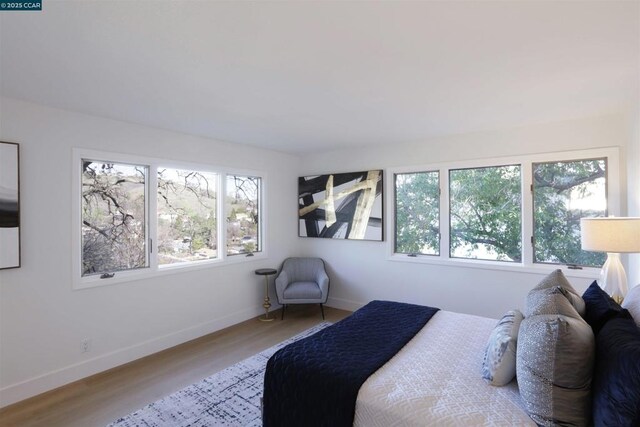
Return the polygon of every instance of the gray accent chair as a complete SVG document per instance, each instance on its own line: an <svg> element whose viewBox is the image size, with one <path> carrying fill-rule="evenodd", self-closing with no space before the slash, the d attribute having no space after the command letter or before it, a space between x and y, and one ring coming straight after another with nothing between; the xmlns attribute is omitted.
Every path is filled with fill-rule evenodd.
<svg viewBox="0 0 640 427"><path fill-rule="evenodd" d="M282 306L282 320L287 305L292 304L320 304L320 307L323 319L325 318L324 314L323 305L327 301L329 289L329 278L326 272L324 261L319 258L287 258L284 262L279 274L275 280L276 293L278 301Z"/></svg>

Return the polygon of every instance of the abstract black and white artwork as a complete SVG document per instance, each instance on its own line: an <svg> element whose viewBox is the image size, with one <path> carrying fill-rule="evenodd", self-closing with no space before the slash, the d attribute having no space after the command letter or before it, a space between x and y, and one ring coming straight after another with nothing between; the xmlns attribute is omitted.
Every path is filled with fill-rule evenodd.
<svg viewBox="0 0 640 427"><path fill-rule="evenodd" d="M341 239L383 241L383 170L371 170L367 171L299 177L299 236Z"/></svg>
<svg viewBox="0 0 640 427"><path fill-rule="evenodd" d="M18 144L12 143L0 142L0 269L15 268L20 266L20 223L19 200L19 148Z"/></svg>

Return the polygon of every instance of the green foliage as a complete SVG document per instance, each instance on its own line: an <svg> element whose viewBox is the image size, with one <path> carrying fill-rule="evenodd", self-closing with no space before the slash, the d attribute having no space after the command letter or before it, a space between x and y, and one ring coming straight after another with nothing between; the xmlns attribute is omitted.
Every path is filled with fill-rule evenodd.
<svg viewBox="0 0 640 427"><path fill-rule="evenodd" d="M213 215L206 217L190 210L184 209L182 214L178 218L171 226L175 240L187 238L189 245L189 254L192 255L196 252L206 247L211 249L215 248L216 224L216 220Z"/></svg>
<svg viewBox="0 0 640 427"><path fill-rule="evenodd" d="M421 172L419 173L396 174L396 253L439 254L439 172Z"/></svg>
<svg viewBox="0 0 640 427"><path fill-rule="evenodd" d="M592 205L585 209L579 204L571 206L572 201L600 196L603 201L605 193L605 160L591 160L535 164L533 169L534 177L534 233L535 243L534 257L536 262L545 262L599 267L604 263L606 255L602 253L582 251L580 244L580 217L600 217L606 214L605 210Z"/></svg>
<svg viewBox="0 0 640 427"><path fill-rule="evenodd" d="M504 260L519 262L521 258L521 182L519 165L508 166L450 170L450 201L451 229L450 236L451 254L465 252L465 257Z"/></svg>
<svg viewBox="0 0 640 427"><path fill-rule="evenodd" d="M520 166L510 166L450 170L450 251L453 256L494 259L519 262L522 255L521 177ZM580 217L606 216L605 159L534 164L534 262L601 266L606 254L582 251L580 247ZM439 185L437 172L396 174L396 253L410 253L437 254L439 242Z"/></svg>

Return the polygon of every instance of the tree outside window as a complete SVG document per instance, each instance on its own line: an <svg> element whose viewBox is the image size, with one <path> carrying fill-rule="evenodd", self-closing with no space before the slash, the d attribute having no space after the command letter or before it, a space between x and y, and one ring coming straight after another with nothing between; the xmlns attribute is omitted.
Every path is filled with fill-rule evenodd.
<svg viewBox="0 0 640 427"><path fill-rule="evenodd" d="M456 258L466 258L516 262L520 262L522 257L521 226L522 219L521 204L521 171L520 165L461 169L453 169L449 171L450 214L450 256Z"/></svg>
<svg viewBox="0 0 640 427"><path fill-rule="evenodd" d="M151 165L138 164L134 162L87 159L79 156L81 171L78 184L81 188L80 211L80 226L79 277L83 278L81 285L98 283L95 279L113 278L115 273L147 268L154 270L171 265L190 265L223 258L225 253L220 254L220 245L227 247L227 255L250 254L262 251L261 224L261 177L241 175L228 175L197 169L182 169ZM220 198L218 192L222 178L226 184L226 195ZM157 198L149 197L152 186L156 186ZM219 212L227 219L224 225L219 222ZM226 226L226 232L219 236L220 225Z"/></svg>
<svg viewBox="0 0 640 427"><path fill-rule="evenodd" d="M582 251L580 243L580 217L601 217L607 214L606 158L559 162L533 163L534 234L534 263L573 264L583 266L599 267L604 263L606 255L602 253Z"/></svg>
<svg viewBox="0 0 640 427"><path fill-rule="evenodd" d="M440 235L439 231L440 211L440 193L439 172L435 171L426 172L404 173L395 174L396 215L395 252L397 253L431 255L439 255Z"/></svg>
<svg viewBox="0 0 640 427"><path fill-rule="evenodd" d="M251 254L262 251L262 243L260 235L260 210L261 178L257 177L238 175L227 175L226 186L226 200L225 204L227 232L226 238L227 244L227 255Z"/></svg>
<svg viewBox="0 0 640 427"><path fill-rule="evenodd" d="M159 168L157 173L158 179L158 202L157 206L158 226L157 246L158 250L158 261L160 265L200 261L217 258L217 190L218 175L210 172L164 168Z"/></svg>
<svg viewBox="0 0 640 427"><path fill-rule="evenodd" d="M82 276L148 267L149 263L146 250L147 232L146 209L146 184L148 172L148 166L86 160L82 160L82 167Z"/></svg>

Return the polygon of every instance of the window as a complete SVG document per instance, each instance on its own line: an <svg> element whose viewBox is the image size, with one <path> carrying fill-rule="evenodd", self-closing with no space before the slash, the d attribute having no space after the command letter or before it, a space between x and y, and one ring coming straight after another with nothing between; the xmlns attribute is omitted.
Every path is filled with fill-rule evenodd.
<svg viewBox="0 0 640 427"><path fill-rule="evenodd" d="M248 176L234 175L228 175L226 185L227 255L249 254L261 251L260 224L260 206L261 178Z"/></svg>
<svg viewBox="0 0 640 427"><path fill-rule="evenodd" d="M201 261L217 258L217 187L218 177L216 173L166 168L159 168L157 172L157 190L158 194L157 211L157 239L158 261L159 265Z"/></svg>
<svg viewBox="0 0 640 427"><path fill-rule="evenodd" d="M74 240L79 243L74 246L74 287L79 288L119 282L161 274L179 269L216 264L241 260L245 257L263 253L262 192L263 178L256 174L236 174L210 168L185 164L176 166L162 160L74 149L74 160L78 166L74 173L74 183L78 196L74 201L73 219Z"/></svg>
<svg viewBox="0 0 640 427"><path fill-rule="evenodd" d="M147 198L147 182L148 170L147 166L88 160L82 160L82 221L81 225L82 245L82 276L100 274L148 267L149 263L146 250L147 234L146 202Z"/></svg>
<svg viewBox="0 0 640 427"><path fill-rule="evenodd" d="M583 277L594 277L596 269L604 263L607 254L580 250L580 218L619 215L620 199L618 175L608 172L618 170L619 156L616 147L569 152L526 155L517 157L470 161L424 166L417 170L406 169L393 171L394 204L387 209L395 225L388 238L394 242L390 250L392 259L432 263L454 263L458 265L521 271L524 267L533 272L549 271L548 264L571 267L572 274Z"/></svg>
<svg viewBox="0 0 640 427"><path fill-rule="evenodd" d="M582 251L580 244L580 217L598 217L607 216L606 159L595 159L558 162L533 163L533 176L532 185L534 209L534 263L572 264L584 266L599 267L604 263L606 257L604 253Z"/></svg>
<svg viewBox="0 0 640 427"><path fill-rule="evenodd" d="M439 247L440 235L439 231L440 209L440 187L438 170L428 172L404 173L395 174L395 185L396 207L395 218L396 222L395 253L433 255L439 255Z"/></svg>
<svg viewBox="0 0 640 427"><path fill-rule="evenodd" d="M466 258L518 262L521 258L521 174L519 165L460 169L450 169L449 189L450 205L450 256L456 258Z"/></svg>

